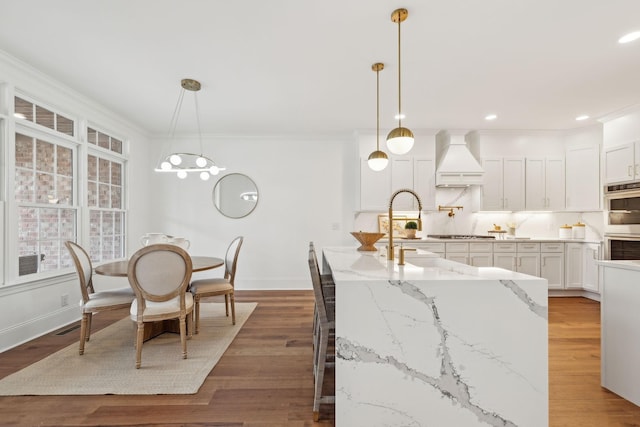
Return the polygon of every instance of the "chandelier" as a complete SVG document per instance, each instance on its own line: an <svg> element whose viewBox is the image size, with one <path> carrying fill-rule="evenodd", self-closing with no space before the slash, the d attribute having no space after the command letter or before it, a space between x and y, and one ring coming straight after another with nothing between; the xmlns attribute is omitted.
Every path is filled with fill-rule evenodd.
<svg viewBox="0 0 640 427"><path fill-rule="evenodd" d="M198 173L201 179L205 181L227 168L219 167L209 158L204 156L201 131L200 127L199 108L197 98L197 93L201 88L200 82L190 79L181 79L181 91L171 121L171 134L170 139L173 139L176 127L180 113L184 96L187 91L193 92L194 98L200 153L198 154L183 152L174 152L164 156L154 170L157 172L162 172L175 173L179 179L184 179L191 173Z"/></svg>

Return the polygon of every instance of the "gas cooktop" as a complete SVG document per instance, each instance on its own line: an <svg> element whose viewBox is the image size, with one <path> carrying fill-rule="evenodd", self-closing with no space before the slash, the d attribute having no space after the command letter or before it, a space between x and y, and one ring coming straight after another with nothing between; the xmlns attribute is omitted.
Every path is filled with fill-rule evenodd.
<svg viewBox="0 0 640 427"><path fill-rule="evenodd" d="M470 240L477 239L495 239L495 236L479 235L446 234L437 235L433 234L435 235L427 235L427 238L446 239L458 239L462 240L466 239Z"/></svg>

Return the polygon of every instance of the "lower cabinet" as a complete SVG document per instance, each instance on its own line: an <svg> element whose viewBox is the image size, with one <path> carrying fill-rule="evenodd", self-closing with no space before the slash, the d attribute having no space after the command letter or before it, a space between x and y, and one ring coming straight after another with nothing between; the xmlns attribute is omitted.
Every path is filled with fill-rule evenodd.
<svg viewBox="0 0 640 427"><path fill-rule="evenodd" d="M563 289L565 276L564 271L565 260L564 259L564 243L558 242L560 243L541 243L541 264L540 277L547 279L549 289Z"/></svg>

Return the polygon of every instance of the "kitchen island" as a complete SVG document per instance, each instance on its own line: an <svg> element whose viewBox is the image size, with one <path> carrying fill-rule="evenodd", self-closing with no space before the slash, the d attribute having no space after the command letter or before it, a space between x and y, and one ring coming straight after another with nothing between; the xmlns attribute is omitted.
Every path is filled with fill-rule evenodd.
<svg viewBox="0 0 640 427"><path fill-rule="evenodd" d="M640 260L610 260L599 262L602 278L601 321L601 385L622 397L640 406L640 340L640 312L638 308L640 304Z"/></svg>
<svg viewBox="0 0 640 427"><path fill-rule="evenodd" d="M333 247L323 249L324 273L332 274L336 287L336 426L548 426L547 281L543 279L492 267L477 268L438 258L427 252L408 252L404 267L381 256L379 252L363 253L352 247Z"/></svg>

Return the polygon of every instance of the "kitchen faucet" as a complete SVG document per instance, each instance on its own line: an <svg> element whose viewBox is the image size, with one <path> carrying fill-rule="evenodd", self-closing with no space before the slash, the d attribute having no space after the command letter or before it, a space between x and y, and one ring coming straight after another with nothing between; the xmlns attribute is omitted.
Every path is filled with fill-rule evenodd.
<svg viewBox="0 0 640 427"><path fill-rule="evenodd" d="M388 214L389 220L389 234L387 256L387 260L394 261L393 231L393 202L395 198L398 194L406 192L414 196L417 201L418 205L418 216L417 220L418 224L418 230L421 231L422 229L421 213L422 209L422 204L420 198L417 193L410 189L400 189L393 193L390 199L389 206Z"/></svg>

